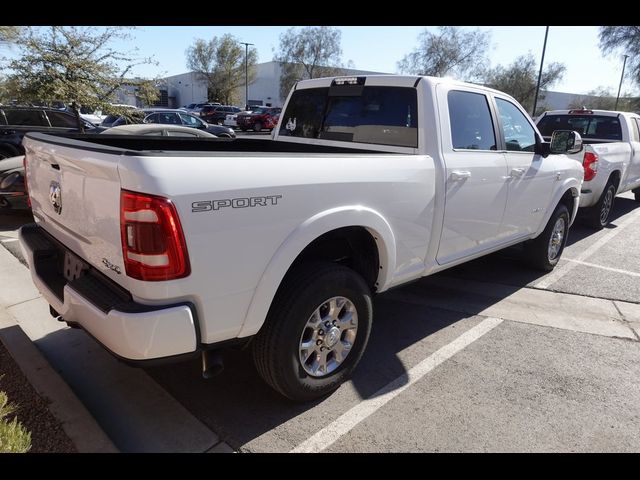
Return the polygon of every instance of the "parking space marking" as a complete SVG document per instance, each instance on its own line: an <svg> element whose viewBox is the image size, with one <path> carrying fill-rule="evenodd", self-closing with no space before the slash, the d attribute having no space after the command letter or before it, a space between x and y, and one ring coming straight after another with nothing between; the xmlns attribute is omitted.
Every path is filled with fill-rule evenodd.
<svg viewBox="0 0 640 480"><path fill-rule="evenodd" d="M565 260L587 266L601 269L632 276L640 277L640 273L614 268L582 261L573 259L565 259Z"/></svg>
<svg viewBox="0 0 640 480"><path fill-rule="evenodd" d="M628 226L636 221L640 215L640 210L637 210L615 228L606 233L598 240L574 259L564 259L569 261L560 266L555 268L552 273L533 285L534 288L545 289L557 281L580 264L576 262L581 262L587 259Z"/></svg>
<svg viewBox="0 0 640 480"><path fill-rule="evenodd" d="M7 238L9 239L4 239L0 241L0 242L4 244L5 243L15 242L19 240L18 238Z"/></svg>
<svg viewBox="0 0 640 480"><path fill-rule="evenodd" d="M309 438L292 449L289 453L306 453L319 452L326 449L364 420L373 414L390 401L399 395L439 365L499 325L504 320L497 318L488 317L480 323L438 350L412 368L403 375L397 378L360 403L349 410L333 422Z"/></svg>

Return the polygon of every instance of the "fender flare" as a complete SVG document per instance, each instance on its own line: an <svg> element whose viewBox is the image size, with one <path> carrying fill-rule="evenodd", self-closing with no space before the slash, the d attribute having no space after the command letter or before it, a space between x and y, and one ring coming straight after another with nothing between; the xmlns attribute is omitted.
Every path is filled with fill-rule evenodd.
<svg viewBox="0 0 640 480"><path fill-rule="evenodd" d="M303 250L321 235L343 227L360 226L366 228L372 235L376 241L381 269L380 268L377 284L382 288L390 281L395 270L396 249L395 240L391 227L381 214L374 210L363 206L345 206L320 212L304 221L290 233L272 257L264 271L256 287L238 337L245 337L257 333L263 324L276 292L290 267Z"/></svg>
<svg viewBox="0 0 640 480"><path fill-rule="evenodd" d="M574 207L572 212L570 212L570 225L573 224L579 207L579 195L581 186L581 182L573 178L568 178L557 189L550 203L551 208L548 208L542 221L533 239L543 232L553 212L566 192L570 190L572 191L574 199Z"/></svg>

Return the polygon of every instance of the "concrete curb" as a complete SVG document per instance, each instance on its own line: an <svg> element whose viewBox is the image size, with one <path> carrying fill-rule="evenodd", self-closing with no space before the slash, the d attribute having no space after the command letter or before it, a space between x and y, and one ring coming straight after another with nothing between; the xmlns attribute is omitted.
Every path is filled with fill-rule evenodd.
<svg viewBox="0 0 640 480"><path fill-rule="evenodd" d="M38 394L49 401L49 410L61 423L63 429L79 453L117 453L117 449L88 411L65 382L53 369L37 348L7 312L4 308L0 308L0 339Z"/></svg>

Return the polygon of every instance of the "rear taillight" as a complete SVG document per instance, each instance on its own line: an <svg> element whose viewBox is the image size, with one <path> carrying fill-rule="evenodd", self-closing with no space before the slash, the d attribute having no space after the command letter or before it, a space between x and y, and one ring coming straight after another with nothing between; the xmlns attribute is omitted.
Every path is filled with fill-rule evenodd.
<svg viewBox="0 0 640 480"><path fill-rule="evenodd" d="M584 175L584 181L589 181L593 179L597 174L598 162L598 155L592 152L587 151L584 155L583 161Z"/></svg>
<svg viewBox="0 0 640 480"><path fill-rule="evenodd" d="M29 194L28 190L27 173L27 158L26 153L23 157L23 167L24 171L23 175L24 183L24 187L27 198L27 204L30 209L31 207L31 203Z"/></svg>
<svg viewBox="0 0 640 480"><path fill-rule="evenodd" d="M133 278L148 281L160 281L181 278L189 275L190 267L185 239L177 212L174 204L166 198L122 190L120 211L121 236L124 261L127 275Z"/></svg>

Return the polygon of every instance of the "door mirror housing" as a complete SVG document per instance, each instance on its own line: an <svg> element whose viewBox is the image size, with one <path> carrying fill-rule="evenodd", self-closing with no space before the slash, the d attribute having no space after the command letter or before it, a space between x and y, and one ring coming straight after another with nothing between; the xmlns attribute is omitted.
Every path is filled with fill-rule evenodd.
<svg viewBox="0 0 640 480"><path fill-rule="evenodd" d="M579 133L575 131L563 130L555 130L552 135L550 145L550 153L555 154L574 154L580 152L583 147L582 139Z"/></svg>

